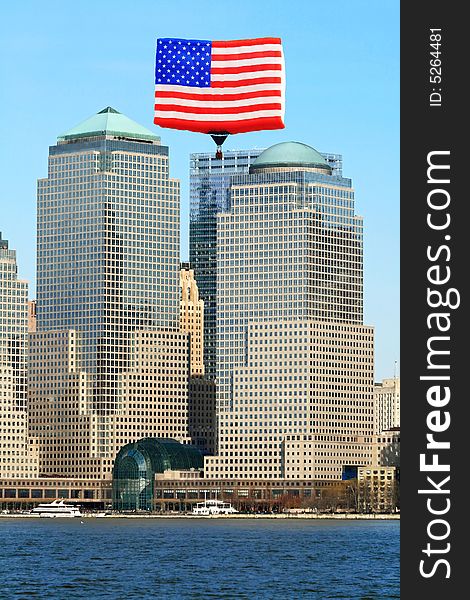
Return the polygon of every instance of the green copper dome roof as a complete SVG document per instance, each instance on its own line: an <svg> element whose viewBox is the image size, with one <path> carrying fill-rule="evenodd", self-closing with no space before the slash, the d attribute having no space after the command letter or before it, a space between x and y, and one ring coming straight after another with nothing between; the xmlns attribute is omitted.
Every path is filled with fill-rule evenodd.
<svg viewBox="0 0 470 600"><path fill-rule="evenodd" d="M106 108L82 122L58 137L58 141L66 141L74 139L94 137L108 135L141 140L152 141L159 140L159 137L147 129L111 107Z"/></svg>
<svg viewBox="0 0 470 600"><path fill-rule="evenodd" d="M312 147L302 143L290 141L276 144L266 149L255 159L250 168L250 172L253 170L276 167L302 167L319 168L327 170L331 173L331 167L318 151Z"/></svg>

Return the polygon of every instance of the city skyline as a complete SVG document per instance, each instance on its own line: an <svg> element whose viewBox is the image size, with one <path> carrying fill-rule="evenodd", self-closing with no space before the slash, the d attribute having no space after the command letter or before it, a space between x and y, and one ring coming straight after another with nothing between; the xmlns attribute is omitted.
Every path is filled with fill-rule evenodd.
<svg viewBox="0 0 470 600"><path fill-rule="evenodd" d="M363 325L363 219L356 212L352 180L343 176L341 155L321 154L312 147L298 142L275 143L252 160L248 169L231 175L220 192L227 200L215 217L216 271L216 403L211 401L212 384L192 385L188 377L202 375L203 315L196 284L185 267L179 276L179 181L169 178L169 150L154 133L109 106L58 136L56 145L49 147L48 177L38 180L38 292L29 341L28 378L29 431L39 444L40 474L50 476L109 479L119 447L155 434L208 449L211 436L210 412L218 413L216 454L205 459L204 476L271 477L343 480L347 471L372 463L374 329ZM201 179L200 212L213 207L213 194ZM24 293L23 308L24 333L30 308ZM198 254L199 238L192 249Z"/></svg>
<svg viewBox="0 0 470 600"><path fill-rule="evenodd" d="M236 136L226 142L225 148L266 148L277 142L293 140L343 155L345 175L354 179L359 214L364 215L366 230L364 242L365 270L365 322L376 327L376 380L391 376L398 356L398 214L398 5L372 7L367 3L339 3L330 8L321 3L298 2L296 6L262 2L253 7L241 0L237 12L229 14L228 8L204 3L199 15L184 1L169 8L142 2L142 10L129 15L119 3L110 7L93 7L94 20L87 19L91 5L88 1L73 9L47 6L37 13L33 3L8 8L7 20L12 20L3 41L2 65L6 83L2 97L9 141L2 149L2 163L5 168L4 202L8 206L1 228L17 251L20 277L29 280L31 297L35 297L35 182L46 175L43 147L53 144L57 135L110 104L156 133L170 149L172 161L171 176L181 180L182 219L181 258L188 258L189 188L189 154L214 151L212 141L201 135L159 129L152 125L154 48L156 37L167 35L227 39L273 34L281 36L286 56L287 87L286 130ZM105 19L109 26L96 37L95 20ZM71 34L80 27L80 44L70 44ZM334 44L329 36L334 28Z"/></svg>
<svg viewBox="0 0 470 600"><path fill-rule="evenodd" d="M48 177L38 181L38 293L35 332L29 335L28 384L29 432L39 445L39 466L41 475L110 480L118 449L143 437L169 438L180 443L198 445L205 454L212 445L211 412L217 425L215 453L204 457L204 477L281 478L342 481L349 471L372 463L374 330L363 323L363 219L356 211L352 180L343 176L341 155L322 154L306 144L287 142L268 147L252 161L248 171L233 174L226 184L227 205L216 216L216 386L203 378L203 314L193 273L179 259L179 182L169 177L168 147L161 145L159 137L109 106L58 136L56 145L49 147ZM211 195L202 194L200 208L213 205ZM23 301L25 331L29 306Z"/></svg>

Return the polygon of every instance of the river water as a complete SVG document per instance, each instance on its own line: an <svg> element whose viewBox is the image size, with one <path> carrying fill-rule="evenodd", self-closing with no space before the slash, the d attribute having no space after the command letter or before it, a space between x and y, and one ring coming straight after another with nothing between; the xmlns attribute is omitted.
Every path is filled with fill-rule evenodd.
<svg viewBox="0 0 470 600"><path fill-rule="evenodd" d="M399 521L275 520L251 519L236 520L220 519L1 519L0 523L1 549L0 556L0 596L1 600L35 598L43 600L55 599L124 600L153 598L176 599L316 599L382 600L399 597Z"/></svg>

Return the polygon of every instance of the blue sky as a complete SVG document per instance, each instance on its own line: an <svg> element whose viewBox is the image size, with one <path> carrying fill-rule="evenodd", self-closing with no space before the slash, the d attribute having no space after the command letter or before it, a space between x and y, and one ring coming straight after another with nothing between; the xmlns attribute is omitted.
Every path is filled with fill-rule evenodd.
<svg viewBox="0 0 470 600"><path fill-rule="evenodd" d="M20 276L31 282L31 296L34 296L35 268L36 180L47 175L48 146L55 144L57 136L108 105L155 131L170 148L170 174L181 180L182 259L188 259L189 184L189 153L214 150L213 142L208 136L156 128L153 124L154 53L156 37L181 37L221 40L268 36L281 36L285 53L287 81L285 130L234 136L225 143L225 149L261 147L288 140L302 141L321 151L343 154L343 175L352 178L356 193L356 212L365 218L365 323L376 328L376 379L393 376L394 361L399 359L399 0L386 0L382 2L339 0L333 3L315 0L279 0L160 1L156 0L59 2L26 0L20 3L9 3L3 7L0 42L0 159L2 167L0 230L17 251Z"/></svg>

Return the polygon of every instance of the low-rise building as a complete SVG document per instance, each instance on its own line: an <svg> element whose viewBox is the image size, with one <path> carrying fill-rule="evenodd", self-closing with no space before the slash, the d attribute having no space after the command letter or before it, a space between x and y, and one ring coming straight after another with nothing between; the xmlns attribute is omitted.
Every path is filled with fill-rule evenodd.
<svg viewBox="0 0 470 600"><path fill-rule="evenodd" d="M108 480L104 480L72 478L37 477L29 478L0 478L0 510L7 511L28 510L41 503L62 500L67 503L80 505L82 510L102 509L111 508L112 494L112 483Z"/></svg>
<svg viewBox="0 0 470 600"><path fill-rule="evenodd" d="M386 466L371 466L367 467L360 467L358 470L357 490L358 494L358 511L364 513L372 513L395 512L399 506L398 483L398 471L396 467Z"/></svg>
<svg viewBox="0 0 470 600"><path fill-rule="evenodd" d="M216 499L228 502L239 512L268 513L279 513L288 510L295 510L307 512L356 512L356 489L350 481L337 481L273 479L206 479L195 475L185 476L180 472L175 479L156 475L154 485L154 512L190 512L198 502L211 499Z"/></svg>

